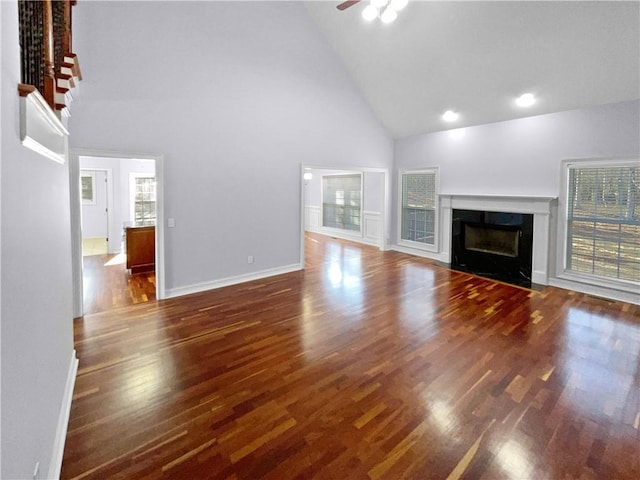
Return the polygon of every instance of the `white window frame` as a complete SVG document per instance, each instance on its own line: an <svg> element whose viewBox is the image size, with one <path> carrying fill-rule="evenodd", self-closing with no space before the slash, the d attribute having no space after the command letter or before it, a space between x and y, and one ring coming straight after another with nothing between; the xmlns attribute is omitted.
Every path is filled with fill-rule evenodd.
<svg viewBox="0 0 640 480"><path fill-rule="evenodd" d="M439 226L440 212L439 183L439 167L431 167L414 170L402 170L398 172L398 192L397 229L398 245L431 252L438 252L440 239L440 224ZM434 217L434 243L430 244L402 239L402 221L403 199L403 175L414 175L416 174L431 174L435 175L435 194Z"/></svg>
<svg viewBox="0 0 640 480"><path fill-rule="evenodd" d="M581 159L563 160L561 164L561 179L558 214L557 244L558 246L556 258L556 274L558 278L599 287L603 287L637 294L640 283L627 280L601 276L567 269L568 239L567 234L569 207L568 203L569 183L569 172L571 168L626 167L640 167L640 158L609 158L607 159Z"/></svg>
<svg viewBox="0 0 640 480"><path fill-rule="evenodd" d="M80 192L80 196L82 205L96 205L97 200L96 199L97 195L96 194L96 184L95 171L81 170L80 175L80 186L79 184ZM82 178L91 178L92 198L90 199L84 199L82 189Z"/></svg>
<svg viewBox="0 0 640 480"><path fill-rule="evenodd" d="M364 186L364 179L363 172L346 171L339 173L322 175L321 177L320 194L321 192L320 227L324 230L330 232L335 232L344 235L362 237L363 233L363 214L364 198L363 194ZM330 177L357 176L356 175L360 177L360 229L356 230L337 228L324 226L324 178Z"/></svg>
<svg viewBox="0 0 640 480"><path fill-rule="evenodd" d="M147 173L131 172L130 175L129 201L130 205L130 222L132 226L136 226L135 223L135 208L136 178L155 178L157 186L157 179L154 173ZM158 198L157 187L156 185L155 214L155 224L157 227L158 217Z"/></svg>

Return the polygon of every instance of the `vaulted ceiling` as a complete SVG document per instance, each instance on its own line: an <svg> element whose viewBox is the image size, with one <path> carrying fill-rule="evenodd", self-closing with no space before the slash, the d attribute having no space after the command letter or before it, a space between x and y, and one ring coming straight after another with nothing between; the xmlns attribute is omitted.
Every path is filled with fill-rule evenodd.
<svg viewBox="0 0 640 480"><path fill-rule="evenodd" d="M378 20L367 22L360 16L366 0L342 12L336 8L340 1L305 2L310 14L333 47L376 114L394 138L436 131L640 98L640 2L603 1L599 2L576 1L506 2L410 1L394 23L384 24ZM526 109L515 106L514 98L527 91L538 97L535 105ZM447 123L440 117L447 109L460 113L457 122Z"/></svg>

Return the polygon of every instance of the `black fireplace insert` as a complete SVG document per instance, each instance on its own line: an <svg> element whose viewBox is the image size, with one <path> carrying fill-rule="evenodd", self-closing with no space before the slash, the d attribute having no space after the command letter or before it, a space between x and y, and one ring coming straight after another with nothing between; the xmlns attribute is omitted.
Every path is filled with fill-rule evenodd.
<svg viewBox="0 0 640 480"><path fill-rule="evenodd" d="M533 233L533 214L527 214L454 209L452 225L452 255L451 268L462 271L513 284L530 288L531 284Z"/></svg>

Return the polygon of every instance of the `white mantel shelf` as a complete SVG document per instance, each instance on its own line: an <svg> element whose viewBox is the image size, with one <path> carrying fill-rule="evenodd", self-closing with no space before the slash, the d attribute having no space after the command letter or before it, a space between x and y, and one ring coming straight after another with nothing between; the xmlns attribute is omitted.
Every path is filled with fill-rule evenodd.
<svg viewBox="0 0 640 480"><path fill-rule="evenodd" d="M552 204L558 197L539 196L457 194L439 194L440 203L441 247L441 259L447 263L451 263L452 210L456 209L516 213L533 214L533 244L532 267L532 283L542 285L548 285L549 279L549 265L550 233Z"/></svg>
<svg viewBox="0 0 640 480"><path fill-rule="evenodd" d="M529 213L533 214L537 213L546 214L550 213L550 204L558 197L539 196L495 195L459 194L439 194L441 204L448 204L453 208L473 210L501 211L505 211L513 213ZM501 210L492 210L498 208ZM510 210L503 210L507 208Z"/></svg>

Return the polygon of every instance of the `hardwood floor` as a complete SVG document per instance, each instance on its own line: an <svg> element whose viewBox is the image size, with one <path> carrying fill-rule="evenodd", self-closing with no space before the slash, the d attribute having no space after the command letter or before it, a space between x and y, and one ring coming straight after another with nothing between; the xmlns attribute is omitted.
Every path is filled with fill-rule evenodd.
<svg viewBox="0 0 640 480"><path fill-rule="evenodd" d="M84 294L83 303L85 315L150 301L156 299L155 272L129 274L125 266L125 260L124 255L104 254L83 257L83 272Z"/></svg>
<svg viewBox="0 0 640 480"><path fill-rule="evenodd" d="M288 479L293 478L353 479L501 479L640 479L640 307L552 288L536 292L437 267L431 261L311 234L307 236L307 270L165 301L157 301L87 316L75 322L75 343L80 362L63 462L62 478Z"/></svg>

